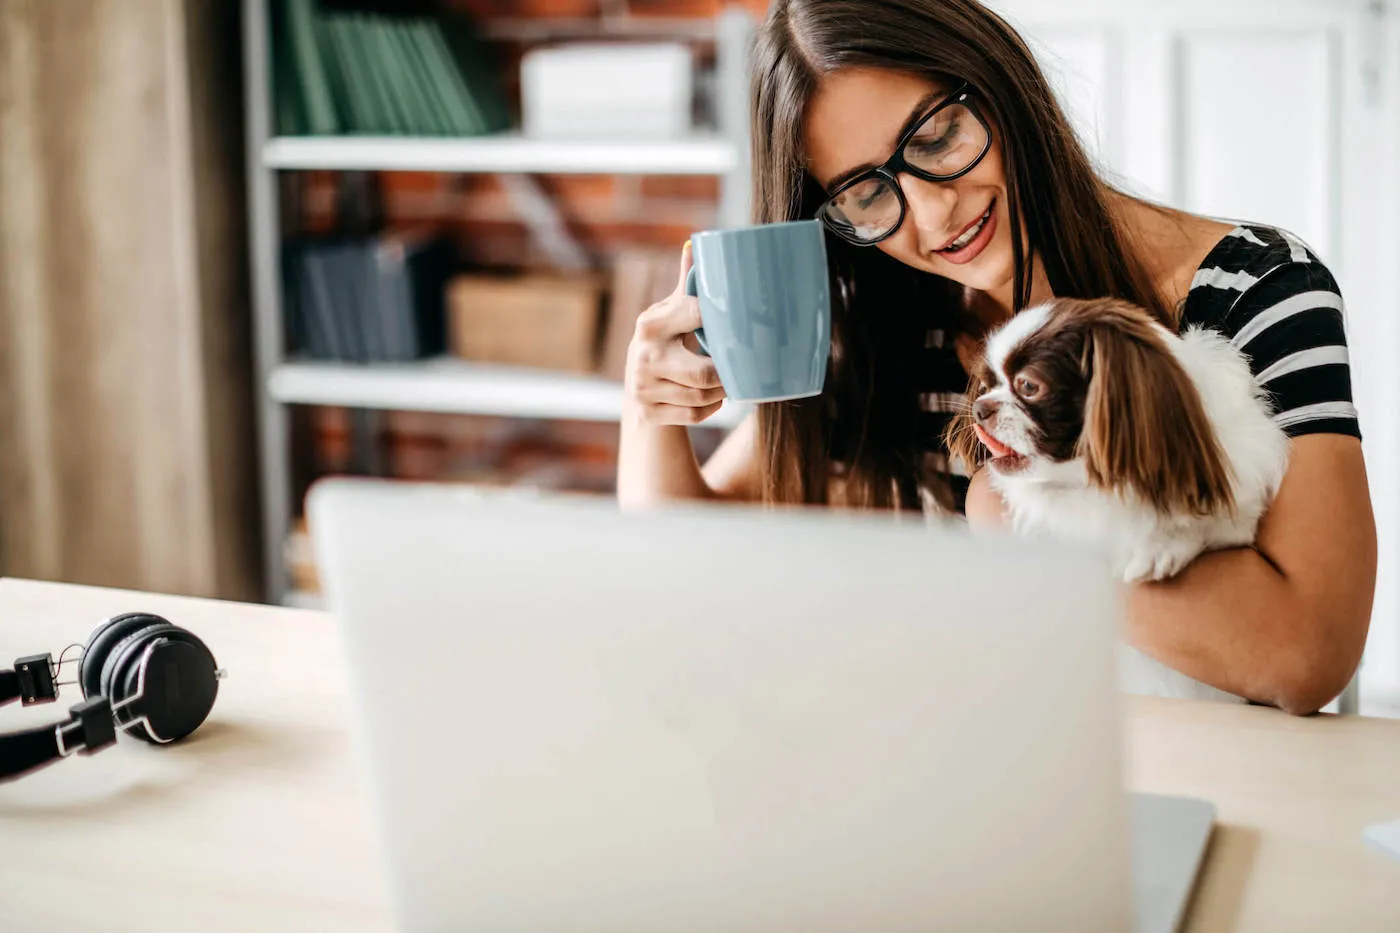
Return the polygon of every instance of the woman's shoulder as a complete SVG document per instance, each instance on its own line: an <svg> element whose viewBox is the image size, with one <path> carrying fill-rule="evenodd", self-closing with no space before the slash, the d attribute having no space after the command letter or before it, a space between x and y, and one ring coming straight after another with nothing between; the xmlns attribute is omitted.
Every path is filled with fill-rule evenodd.
<svg viewBox="0 0 1400 933"><path fill-rule="evenodd" d="M1183 310L1181 326L1206 326L1223 334L1247 359L1261 387L1270 395L1276 423L1292 436L1313 433L1336 433L1359 436L1356 410L1352 402L1344 304L1338 283L1316 253L1298 237L1277 227L1249 224L1235 226L1208 255L1195 276Z"/></svg>
<svg viewBox="0 0 1400 933"><path fill-rule="evenodd" d="M1201 262L1193 277L1183 311L1183 324L1193 323L1219 327L1229 321L1242 304L1253 305L1260 301L1279 300L1293 294L1325 291L1340 295L1340 290L1330 271L1311 247L1298 236L1282 228L1259 224L1238 224L1222 237Z"/></svg>

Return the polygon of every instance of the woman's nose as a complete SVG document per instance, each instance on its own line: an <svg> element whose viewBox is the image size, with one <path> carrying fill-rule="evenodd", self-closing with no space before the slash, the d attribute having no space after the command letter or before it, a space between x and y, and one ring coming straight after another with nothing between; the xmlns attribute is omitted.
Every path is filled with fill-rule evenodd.
<svg viewBox="0 0 1400 933"><path fill-rule="evenodd" d="M907 220L912 221L918 234L919 245L922 251L932 251L942 248L958 232L949 230L958 200L958 194L953 185L924 181L907 174L899 176L899 181L908 205L909 216Z"/></svg>

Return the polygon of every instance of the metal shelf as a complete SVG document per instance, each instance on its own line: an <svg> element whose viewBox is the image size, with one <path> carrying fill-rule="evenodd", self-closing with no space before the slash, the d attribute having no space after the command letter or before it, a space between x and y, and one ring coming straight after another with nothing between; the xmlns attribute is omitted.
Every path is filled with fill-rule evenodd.
<svg viewBox="0 0 1400 933"><path fill-rule="evenodd" d="M283 404L310 404L386 410L418 411L510 417L593 421L620 421L624 394L620 383L600 377L476 363L446 357L413 363L364 365L320 362L290 362L274 368L267 383L270 396ZM726 429L737 425L747 412L742 406L728 404L704 425Z"/></svg>
<svg viewBox="0 0 1400 933"><path fill-rule="evenodd" d="M269 140L262 150L263 165L272 169L381 170L501 173L706 175L723 175L737 169L740 157L733 142L714 135L700 135L680 140L640 140L584 141L532 139L515 133L467 138L347 136L343 137L280 137Z"/></svg>

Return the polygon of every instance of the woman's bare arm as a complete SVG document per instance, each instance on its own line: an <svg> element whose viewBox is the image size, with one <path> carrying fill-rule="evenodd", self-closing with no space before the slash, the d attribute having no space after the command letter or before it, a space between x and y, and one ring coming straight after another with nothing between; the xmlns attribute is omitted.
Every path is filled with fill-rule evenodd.
<svg viewBox="0 0 1400 933"><path fill-rule="evenodd" d="M759 498L757 474L755 417L750 414L724 441L701 469L685 427L653 424L636 414L624 417L619 461L618 494L620 504L627 508L639 508L674 500L697 499L721 499L735 501L753 501Z"/></svg>

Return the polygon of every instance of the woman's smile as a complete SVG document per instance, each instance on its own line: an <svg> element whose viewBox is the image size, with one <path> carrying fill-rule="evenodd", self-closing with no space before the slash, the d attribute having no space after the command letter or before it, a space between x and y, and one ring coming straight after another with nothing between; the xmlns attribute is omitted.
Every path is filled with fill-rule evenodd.
<svg viewBox="0 0 1400 933"><path fill-rule="evenodd" d="M964 230L952 243L936 252L947 261L960 266L971 262L979 256L993 240L997 225L996 203L995 199L984 213Z"/></svg>

